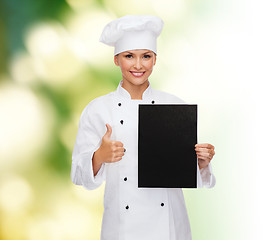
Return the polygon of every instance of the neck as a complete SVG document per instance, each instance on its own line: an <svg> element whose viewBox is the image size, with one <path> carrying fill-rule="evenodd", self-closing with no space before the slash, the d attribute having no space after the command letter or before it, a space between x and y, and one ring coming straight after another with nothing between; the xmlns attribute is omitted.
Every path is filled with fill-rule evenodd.
<svg viewBox="0 0 269 240"><path fill-rule="evenodd" d="M131 99L138 99L142 100L142 98L144 91L148 88L149 84L149 82L148 80L144 83L140 85L135 85L127 81L123 80L122 87L129 92L129 93L131 97Z"/></svg>

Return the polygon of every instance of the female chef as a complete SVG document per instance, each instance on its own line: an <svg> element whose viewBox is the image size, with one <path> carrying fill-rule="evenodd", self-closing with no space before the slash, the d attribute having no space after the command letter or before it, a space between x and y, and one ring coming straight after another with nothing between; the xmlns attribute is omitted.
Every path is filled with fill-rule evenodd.
<svg viewBox="0 0 269 240"><path fill-rule="evenodd" d="M191 240L191 232L183 195L181 188L138 188L138 178L137 174L138 164L138 105L162 103L168 104L177 103L184 103L181 99L171 94L152 88L148 79L156 62L157 48L157 38L160 34L164 23L159 17L146 15L128 15L115 20L106 25L99 41L114 47L114 63L121 68L122 78L116 90L93 100L86 106L82 113L72 157L71 177L74 184L81 185L89 190L95 189L101 185L104 180L106 181L104 197L104 209L101 234L101 240ZM215 153L213 145L205 143L195 145L199 168L197 168L197 186L214 187L215 179L210 162Z"/></svg>

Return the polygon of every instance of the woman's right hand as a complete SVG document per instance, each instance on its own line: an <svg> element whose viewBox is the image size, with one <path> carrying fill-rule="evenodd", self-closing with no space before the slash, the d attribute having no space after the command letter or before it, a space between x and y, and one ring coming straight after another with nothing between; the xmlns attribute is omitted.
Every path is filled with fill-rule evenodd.
<svg viewBox="0 0 269 240"><path fill-rule="evenodd" d="M106 123L107 131L102 138L102 142L98 150L94 153L93 160L95 162L99 164L97 165L104 163L111 163L116 162L121 160L124 155L125 149L123 146L123 143L119 141L114 141L110 139L112 133L112 129L110 125Z"/></svg>

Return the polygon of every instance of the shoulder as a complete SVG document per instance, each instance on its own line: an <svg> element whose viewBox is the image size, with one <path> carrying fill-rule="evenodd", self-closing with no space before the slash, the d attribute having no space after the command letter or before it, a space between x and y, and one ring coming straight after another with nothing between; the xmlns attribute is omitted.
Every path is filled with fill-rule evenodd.
<svg viewBox="0 0 269 240"><path fill-rule="evenodd" d="M102 108L107 105L107 103L111 102L112 98L113 100L114 92L110 92L110 93L100 96L92 100L87 104L86 108L90 110L91 109L98 109Z"/></svg>
<svg viewBox="0 0 269 240"><path fill-rule="evenodd" d="M153 96L160 101L167 103L185 103L184 100L183 100L175 95L171 94L172 93L167 93L167 92L155 89L153 89L152 88Z"/></svg>
<svg viewBox="0 0 269 240"><path fill-rule="evenodd" d="M108 103L111 103L112 100L114 95L114 92L110 92L110 93L100 96L90 101L83 110L82 114L89 114L100 113L104 112L109 105Z"/></svg>

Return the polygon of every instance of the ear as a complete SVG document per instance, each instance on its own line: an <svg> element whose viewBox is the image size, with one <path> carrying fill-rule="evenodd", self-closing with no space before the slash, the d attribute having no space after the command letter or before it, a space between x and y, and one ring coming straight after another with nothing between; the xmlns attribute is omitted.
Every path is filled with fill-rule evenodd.
<svg viewBox="0 0 269 240"><path fill-rule="evenodd" d="M154 66L156 64L157 56L154 52L155 57Z"/></svg>
<svg viewBox="0 0 269 240"><path fill-rule="evenodd" d="M116 66L119 66L118 57L118 55L115 55L114 58L114 62Z"/></svg>

